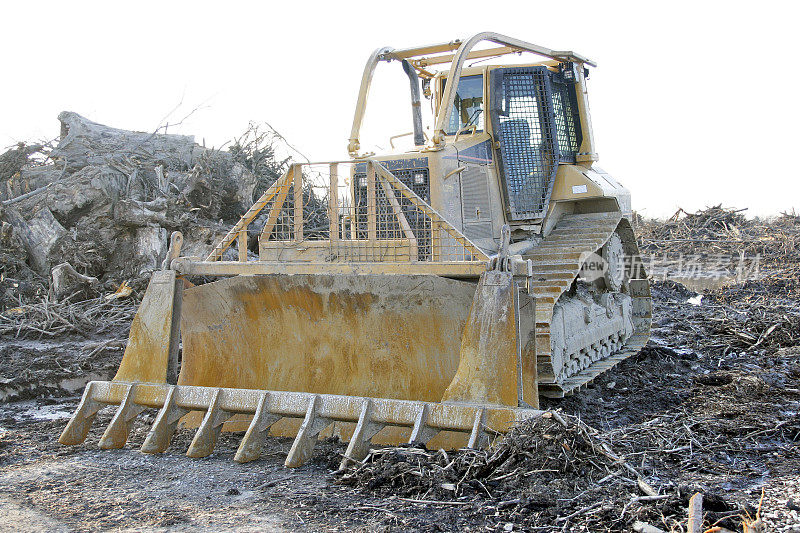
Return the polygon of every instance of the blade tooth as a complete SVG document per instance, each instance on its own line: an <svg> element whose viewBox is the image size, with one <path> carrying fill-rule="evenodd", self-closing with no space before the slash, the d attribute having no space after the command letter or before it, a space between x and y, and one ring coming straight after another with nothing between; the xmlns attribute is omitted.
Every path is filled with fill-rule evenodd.
<svg viewBox="0 0 800 533"><path fill-rule="evenodd" d="M103 404L94 400L92 396L95 388L95 382L89 382L86 387L78 407L59 438L59 442L64 445L76 445L82 443L85 439L98 412L103 406Z"/></svg>
<svg viewBox="0 0 800 533"><path fill-rule="evenodd" d="M473 427L466 447L474 449L481 448L486 445L488 438L485 431L486 419L486 408L478 408L476 411Z"/></svg>
<svg viewBox="0 0 800 533"><path fill-rule="evenodd" d="M415 421L408 444L426 444L435 436L439 433L440 430L427 426L427 422L430 408L429 404L423 404L415 420Z"/></svg>
<svg viewBox="0 0 800 533"><path fill-rule="evenodd" d="M340 465L340 469L346 468L351 462L360 461L368 455L371 439L386 425L378 423L372 421L372 415L373 403L371 399L365 399L357 424Z"/></svg>
<svg viewBox="0 0 800 533"><path fill-rule="evenodd" d="M163 406L159 412L141 448L141 452L153 454L164 452L168 447L176 430L179 419L190 411L190 410L176 406L177 386L172 386L169 390Z"/></svg>
<svg viewBox="0 0 800 533"><path fill-rule="evenodd" d="M197 431L187 452L187 456L195 458L201 458L210 455L213 451L217 439L223 424L232 414L219 408L222 389L218 387L214 393L208 409Z"/></svg>
<svg viewBox="0 0 800 533"><path fill-rule="evenodd" d="M124 447L128 437L133 421L146 407L138 405L134 402L136 387L136 382L128 385L125 395L118 408L115 414L100 440L99 445L100 449L118 449Z"/></svg>
<svg viewBox="0 0 800 533"><path fill-rule="evenodd" d="M234 459L236 462L243 463L255 460L259 458L266 440L267 434L272 425L282 418L280 415L276 415L269 412L269 393L265 392L260 396L257 408L250 425L241 442Z"/></svg>
<svg viewBox="0 0 800 533"><path fill-rule="evenodd" d="M301 466L311 458L316 441L320 432L333 422L331 419L319 416L317 413L321 400L319 395L313 395L310 400L304 420L298 431L289 453L285 462L286 467L293 468Z"/></svg>

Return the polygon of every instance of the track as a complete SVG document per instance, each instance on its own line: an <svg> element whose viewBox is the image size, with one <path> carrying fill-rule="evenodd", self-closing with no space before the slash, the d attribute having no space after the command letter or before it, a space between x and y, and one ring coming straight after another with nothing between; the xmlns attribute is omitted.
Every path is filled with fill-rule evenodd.
<svg viewBox="0 0 800 533"><path fill-rule="evenodd" d="M576 391L621 361L637 353L646 343L649 337L652 309L649 286L630 223L618 213L593 213L595 214L564 215L550 234L526 258L533 259L532 293L536 300L536 332L537 366L539 381L539 393L548 397L561 397ZM620 234L626 254L632 261L631 278L627 289L633 301L634 333L621 348L572 375L556 374L553 366L550 328L555 304L563 293L568 290L580 272L582 258L600 249L616 230ZM606 339L598 339L598 344L606 343Z"/></svg>

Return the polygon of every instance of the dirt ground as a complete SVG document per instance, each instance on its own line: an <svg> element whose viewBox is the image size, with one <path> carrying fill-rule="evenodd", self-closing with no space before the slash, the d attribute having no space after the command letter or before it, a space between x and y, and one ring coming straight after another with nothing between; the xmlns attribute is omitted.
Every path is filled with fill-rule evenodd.
<svg viewBox="0 0 800 533"><path fill-rule="evenodd" d="M731 319L736 303L722 304L722 297L706 296L699 306L688 302L694 294L679 285L668 282L654 284L655 312L653 339L642 352L599 378L591 387L563 400L548 400L545 407L580 419L643 477L662 499L643 500L634 476L594 453L565 455L571 466L523 478L517 475L479 489L442 490L418 476L410 481L398 466L404 452L391 456L372 455L373 466L349 481L335 473L344 446L335 442L320 442L313 463L292 471L281 466L291 441L274 438L262 459L242 466L232 461L240 436L225 433L212 456L200 460L183 456L193 434L182 429L165 455L151 456L137 452L156 411L141 415L125 450L99 451L96 444L114 409L103 410L84 445L64 448L56 440L77 402L77 396L54 397L51 389L28 392L29 399L4 403L0 420L0 528L21 531L162 530L311 531L485 531L497 530L630 531L637 519L667 530L683 531L687 499L696 490L706 494L707 526L717 523L739 531L748 512L754 520L763 493L760 515L767 531L800 531L800 348L776 345L748 351L717 341ZM122 353L112 344L103 356L76 362L59 358L66 371L55 374L64 378L79 372L109 373ZM5 344L2 349L4 373L11 353L32 359L31 372L35 372L37 357L54 351L47 344L23 347ZM530 439L540 437L577 445L548 425L522 444L536 450ZM61 346L62 353L88 353L72 341ZM414 453L416 463L435 471L430 459ZM540 448L540 460L556 460L551 448ZM777 307L797 311L796 301L775 302Z"/></svg>

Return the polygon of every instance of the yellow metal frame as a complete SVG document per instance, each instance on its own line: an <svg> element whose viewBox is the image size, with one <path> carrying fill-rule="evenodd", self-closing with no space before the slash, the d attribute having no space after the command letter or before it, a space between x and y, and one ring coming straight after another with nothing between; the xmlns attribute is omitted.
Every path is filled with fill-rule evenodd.
<svg viewBox="0 0 800 533"><path fill-rule="evenodd" d="M450 42L397 50L387 47L377 48L370 56L364 69L348 146L348 151L352 157L357 158L361 147L359 138L366 107L367 99L375 69L380 61L406 60L416 68L421 77L430 79L436 76L425 68L431 65L450 63L449 72L441 101L443 105L438 106L432 141L435 147L441 147L445 139L444 128L455 98L455 91L461 76L464 62L470 59L495 57L522 52L530 52L560 62L568 61L595 67L596 63L581 55L571 51L558 51L493 32L481 32L464 41L458 40ZM473 50L481 42L490 42L501 46L484 50ZM588 106L581 104L581 113L588 112ZM588 137L591 142L591 131L587 120L586 129L589 133ZM584 94L582 75L580 82Z"/></svg>
<svg viewBox="0 0 800 533"><path fill-rule="evenodd" d="M543 411L503 406L485 406L478 404L451 404L293 392L219 388L115 381L111 382L90 382L86 387L78 408L59 439L61 444L74 445L84 441L99 410L106 405L118 406L115 415L99 441L102 449L116 449L124 446L136 417L147 408L158 408L159 412L141 448L144 453L162 453L169 446L180 418L191 411L204 411L204 416L187 452L189 457L204 457L210 455L225 421L238 413L252 417L233 460L242 463L259 459L270 428L285 417L302 421L285 462L286 467L298 467L310 460L318 436L325 429L337 422L356 424L342 462L342 467L353 461L361 461L367 454L371 439L384 427L411 428L410 443L427 442L438 432L457 432L467 435L467 448L478 448L486 445L495 435L504 433L519 422L541 416Z"/></svg>
<svg viewBox="0 0 800 533"><path fill-rule="evenodd" d="M340 240L338 216L330 216L330 238L326 240L305 241L303 237L304 217L302 204L303 176L302 168L316 163L295 163L268 189L215 246L204 261L182 257L172 261L172 267L183 274L214 275L293 273L299 274L323 272L349 274L430 274L469 278L477 277L485 268L488 256L378 161L373 159L358 160L366 164L368 173L368 235L366 239ZM431 242L433 261L417 261L417 239L400 207L398 197L404 198L431 221ZM379 185L382 189L394 211L404 236L400 239L378 239L376 232L375 191ZM284 207L289 195L289 186L294 190L294 239L290 241L272 241L269 237L278 215ZM376 251L369 261L324 261L320 256L316 261L314 249L321 250L327 246ZM267 220L259 238L261 255L257 262L247 259L247 228L266 207L270 205ZM443 260L441 236L442 231L463 254L465 261ZM335 191L338 185L338 164L350 162L330 162L330 190ZM238 261L221 261L222 255L238 239ZM397 261L397 254L387 254L383 260L379 251L388 245L401 252L408 261ZM287 258L279 260L274 252L282 249L291 251ZM329 194L329 209L336 209L336 194ZM301 244L306 250L302 253L298 251Z"/></svg>

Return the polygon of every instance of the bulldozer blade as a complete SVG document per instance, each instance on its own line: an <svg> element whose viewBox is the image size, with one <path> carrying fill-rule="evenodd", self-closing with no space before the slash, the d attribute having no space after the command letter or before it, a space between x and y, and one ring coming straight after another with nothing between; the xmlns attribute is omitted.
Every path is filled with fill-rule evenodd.
<svg viewBox="0 0 800 533"><path fill-rule="evenodd" d="M414 442L449 448L486 446L490 435L504 432L520 417L530 417L539 411L518 408L520 387L519 292L510 273L486 272L477 284L434 276L340 275L240 276L180 290L173 276L154 276L138 315L140 326L134 327L124 366L113 382L93 382L62 438L68 442L82 442L94 415L105 404L120 406L101 440L101 448L123 447L135 417L146 407L161 409L141 448L144 453L161 453L167 449L179 423L198 428L186 453L191 457L210 456L224 426L233 431L246 431L234 459L240 463L258 459L268 434L295 437L285 464L296 468L309 460L319 436L333 434L350 441L342 464L363 459L373 442L396 444ZM175 340L174 324L180 314L183 357L177 385L165 382ZM146 323L160 327L160 341L150 329L145 339L137 339ZM146 360L145 345L156 351L155 363ZM528 354L529 366L534 366L535 354Z"/></svg>
<svg viewBox="0 0 800 533"><path fill-rule="evenodd" d="M119 368L114 380L119 381L137 381L161 383L170 382L175 384L179 338L178 332L183 281L176 278L175 271L168 270L154 272L142 301L132 323L128 342Z"/></svg>
<svg viewBox="0 0 800 533"><path fill-rule="evenodd" d="M440 432L455 432L469 436L468 443L471 447L486 446L489 435L506 433L514 424L542 415L542 410L463 403L432 403L397 399L371 398L297 392L236 389L160 384L98 381L89 383L79 408L62 436L62 443L76 444L82 442L88 429L86 422L104 405L116 405L123 420L130 420L130 414L148 408L161 408L146 443L150 451L164 451L174 419L181 412L200 411L205 413L204 420L190 447L191 456L204 456L211 452L223 418L235 414L252 415L254 420L236 455L237 459L254 460L261 452L257 442L274 420L288 418L302 421L284 465L288 467L299 467L311 458L315 442L323 428L337 422L355 424L358 429L345 454L345 462L357 461L363 458L371 438L382 427L413 428L413 435L427 435Z"/></svg>
<svg viewBox="0 0 800 533"><path fill-rule="evenodd" d="M518 319L518 291L511 272L489 271L481 276L461 339L460 360L457 372L444 394L444 401L466 401L486 404L517 405L522 396L522 382L521 369L522 361Z"/></svg>
<svg viewBox="0 0 800 533"><path fill-rule="evenodd" d="M425 275L409 276L377 275L272 275L268 276L239 276L184 289L181 318L183 353L179 385L288 391L438 402L455 374L459 364L462 332L475 291L475 283Z"/></svg>

